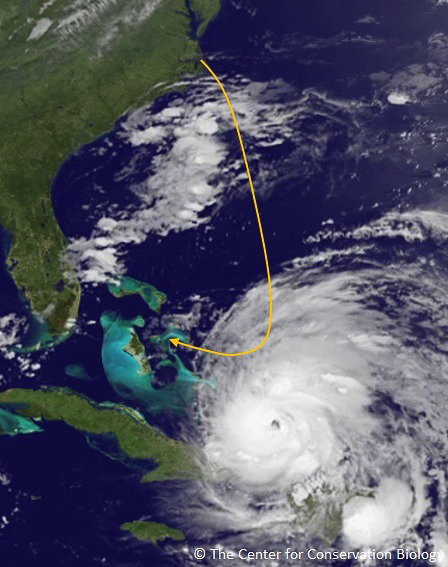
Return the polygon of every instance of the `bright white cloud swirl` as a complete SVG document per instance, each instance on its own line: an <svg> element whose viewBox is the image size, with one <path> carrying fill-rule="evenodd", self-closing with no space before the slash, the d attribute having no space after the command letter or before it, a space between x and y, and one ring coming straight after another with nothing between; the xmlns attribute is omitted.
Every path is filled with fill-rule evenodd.
<svg viewBox="0 0 448 567"><path fill-rule="evenodd" d="M446 218L442 213L407 213L403 221L404 237L412 223L417 237L410 242L388 226L389 221L396 227L396 218L383 218L383 232L377 222L365 227L365 237L348 232L343 253L328 249L291 263L274 281L274 322L270 340L260 352L240 358L201 357L198 371L216 386L200 386L195 442L201 451L205 478L199 498L202 503L195 519L210 536L225 530L242 530L262 539L268 529L272 542L289 534L301 534L301 543L311 537L328 535L330 522L345 547L358 549L378 545L385 549L399 542L414 546L422 542L417 526L426 525L438 533L447 527L441 503L431 508L427 488L435 485L441 495L445 493L448 416L446 410L448 365L445 343L447 281L438 268L439 245L431 257L420 258L416 249L420 242L427 247L447 239ZM218 323L206 341L216 349L230 352L252 347L262 339L266 329L268 299L266 283L262 283L245 294ZM373 242L398 237L396 258L383 265L372 251ZM345 236L336 232L339 242Z"/></svg>

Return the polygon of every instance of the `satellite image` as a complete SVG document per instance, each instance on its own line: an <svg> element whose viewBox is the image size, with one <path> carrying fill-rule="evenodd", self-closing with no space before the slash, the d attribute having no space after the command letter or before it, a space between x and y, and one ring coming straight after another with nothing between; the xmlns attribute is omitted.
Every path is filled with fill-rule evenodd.
<svg viewBox="0 0 448 567"><path fill-rule="evenodd" d="M448 567L448 0L1 0L0 13L0 564L6 567L278 567L326 565L337 567Z"/></svg>

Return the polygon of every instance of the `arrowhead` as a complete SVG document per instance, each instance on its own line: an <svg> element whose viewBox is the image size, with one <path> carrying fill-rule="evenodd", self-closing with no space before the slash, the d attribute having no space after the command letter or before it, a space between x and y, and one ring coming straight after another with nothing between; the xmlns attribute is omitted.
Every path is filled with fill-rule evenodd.
<svg viewBox="0 0 448 567"><path fill-rule="evenodd" d="M169 339L172 344L176 347L177 347L179 342L179 338L175 338L173 339Z"/></svg>

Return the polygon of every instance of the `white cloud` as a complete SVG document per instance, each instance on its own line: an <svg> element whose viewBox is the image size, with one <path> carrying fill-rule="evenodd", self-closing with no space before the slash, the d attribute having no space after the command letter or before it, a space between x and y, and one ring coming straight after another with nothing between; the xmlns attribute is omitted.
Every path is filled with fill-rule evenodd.
<svg viewBox="0 0 448 567"><path fill-rule="evenodd" d="M313 244L325 241L336 241L341 239L368 240L378 238L401 238L407 242L421 242L427 239L431 239L440 244L447 241L448 235L448 218L446 214L437 211L423 210L418 210L402 213L393 211L370 223L348 231L342 231L326 229L304 239L306 243Z"/></svg>
<svg viewBox="0 0 448 567"><path fill-rule="evenodd" d="M40 7L39 12L40 16L42 14L54 4L56 0L48 0Z"/></svg>
<svg viewBox="0 0 448 567"><path fill-rule="evenodd" d="M125 255L130 245L144 242L149 233L165 236L170 232L184 231L207 223L215 210L229 197L250 191L241 152L229 108L213 78L202 78L178 95L167 99L167 106L158 111L152 106L134 111L128 115L119 134L125 143L135 146L132 159L116 176L137 198L139 203L133 209L119 210L110 207L103 210L89 238L74 240L69 247L69 256L77 267L81 280L91 282L105 282L125 271ZM308 90L299 99L295 90L283 82L253 83L239 77L229 82L224 78L238 120L252 172L256 171L255 189L259 199L284 172L273 167L272 160L266 160L261 152L287 142L292 145L300 162L302 153L308 156L301 172L305 178L325 163L328 137L332 135L333 128L313 134L301 128L301 123L318 114L320 122L343 124L354 130L352 138L356 140L357 127L352 115L358 104L331 98L324 94ZM146 180L135 182L135 163L144 162L150 173Z"/></svg>
<svg viewBox="0 0 448 567"><path fill-rule="evenodd" d="M73 11L62 18L57 25L57 29L60 35L63 39L67 39L71 34L78 33L95 22L107 11L116 4L116 0L97 0L92 2L89 0L79 0L72 3L70 7Z"/></svg>
<svg viewBox="0 0 448 567"><path fill-rule="evenodd" d="M16 317L13 313L0 318L0 348L10 346L16 344L20 331L21 327L24 323L24 320Z"/></svg>
<svg viewBox="0 0 448 567"><path fill-rule="evenodd" d="M37 21L30 34L27 40L36 40L42 37L49 29L53 23L51 19L47 18L42 18Z"/></svg>
<svg viewBox="0 0 448 567"><path fill-rule="evenodd" d="M68 259L77 266L78 272L81 276L83 281L87 283L98 282L108 283L113 281L124 270L119 260L119 254L117 246L104 247L100 243L113 243L111 239L98 237L89 239L83 238L73 241L68 248Z"/></svg>
<svg viewBox="0 0 448 567"><path fill-rule="evenodd" d="M403 105L409 102L410 102L410 98L407 94L403 93L392 93L388 95L387 99L390 104L399 105Z"/></svg>
<svg viewBox="0 0 448 567"><path fill-rule="evenodd" d="M358 547L383 544L395 536L397 531L405 525L412 505L412 491L404 482L391 478L383 480L375 493L374 497L354 496L343 508L343 532L349 543L354 546Z"/></svg>

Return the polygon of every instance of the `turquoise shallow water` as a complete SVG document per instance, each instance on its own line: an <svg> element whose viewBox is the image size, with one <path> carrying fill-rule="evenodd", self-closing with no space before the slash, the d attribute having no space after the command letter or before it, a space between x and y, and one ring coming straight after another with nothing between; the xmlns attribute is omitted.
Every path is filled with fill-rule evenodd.
<svg viewBox="0 0 448 567"><path fill-rule="evenodd" d="M2 434L6 434L11 436L28 433L33 433L42 431L42 429L35 423L31 420L7 410L0 407L0 429Z"/></svg>
<svg viewBox="0 0 448 567"><path fill-rule="evenodd" d="M82 364L70 364L66 366L65 367L65 372L68 376L82 380L93 380L93 379L87 372Z"/></svg>
<svg viewBox="0 0 448 567"><path fill-rule="evenodd" d="M384 98L368 80L369 73L395 74L413 62L428 65L428 41L446 28L447 6L434 8L436 1L346 0L337 11L328 11L328 0L264 2L248 0L224 2L222 13L201 42L204 55L232 93L241 82L246 85L234 102L237 114L245 110L243 93L250 90L249 103L259 90L251 86L252 80L269 86L285 81L292 86L289 94L278 91L276 106L264 98L260 125L279 107L277 123L285 129L284 144L272 145L243 131L257 191L263 191L261 211L273 273L283 262L309 255L311 248L326 251L327 244L304 244L328 218L334 220L337 230L349 231L401 204L412 203L429 185L431 204L444 202L425 166L421 159L422 147L428 147L429 132L436 132L427 117L443 117L447 104L432 108L419 104L381 110ZM2 555L14 557L15 565L59 565L81 567L104 563L109 566L194 565L198 562L180 555L167 559L151 556L156 548L125 540L117 527L122 522L147 515L154 519L158 509L148 498L147 490L164 490L159 486L144 486L118 462L88 448L82 435L60 424L50 423L42 435L4 436L0 464L13 475L13 495L20 489L44 496L35 512L36 501L22 514L21 523L0 531ZM208 225L159 239L150 235L143 245L126 249L127 268L134 277L157 284L180 304L199 291L205 300L200 322L201 334L209 331L217 309L229 310L239 292L265 276L259 259L259 239L250 239L248 219L253 219L253 205L243 198L232 199L230 190L227 203ZM127 189L153 175L151 153L159 159L176 157L162 146L137 149L125 143L118 126L112 134L76 155L55 184L55 212L67 237L88 237L109 202L123 210L138 205L135 194ZM99 325L88 327L85 335L77 334L52 352L38 377L45 382L61 380L62 370L69 362L82 362L97 381L76 386L103 400L112 395L102 374L100 349L109 361L105 366L109 382L121 387L131 404L171 409L179 394L181 408L186 399L177 381L157 389L158 365L151 358L152 373L140 369L145 378L135 373L141 362L120 347L120 335L132 337L132 328L111 323L115 333L103 338ZM218 542L230 549L247 545L249 534L205 526L211 506L203 508L188 488L183 495L170 486L173 495L171 508L162 497L166 524L182 516L177 527L194 528L194 511L206 518L189 542L192 546ZM105 309L111 309L128 321L147 306L142 303L133 312L122 307L130 298L111 302L105 286L83 297L82 311L88 319L98 321ZM360 102L370 124L361 121L362 137L354 136L350 113L341 112L341 103ZM162 334L155 343L145 342L149 356L155 351L177 377L176 362ZM342 254L354 243L351 239L337 242L341 252L324 277L339 267L354 270L352 256ZM397 242L388 239L388 250L374 244L376 262L387 266ZM273 501L258 497L251 502L253 515L273 510ZM187 88L176 98L175 105L188 110L196 96ZM233 162L231 143L222 138L230 155L218 170L230 170ZM260 534L261 548L274 546L276 523L270 537ZM153 116L171 105L169 97L154 104ZM367 139L366 152L352 160L352 150ZM414 338L422 343L427 340L429 325ZM397 406L385 404L387 414L398 418ZM186 394L194 392L195 383L183 382ZM290 113L299 102L302 109L295 120ZM435 156L431 141L431 163L446 160ZM423 123L428 123L428 137L420 135ZM431 496L437 503L444 494L436 490ZM256 99L248 115L256 119ZM406 314L410 304L402 301L400 311ZM11 496L6 487L2 494L2 503ZM302 98L304 88L310 93L304 106ZM154 421L176 423L159 415ZM396 138L395 133L408 132L406 139ZM27 563L16 556L20 553L29 555ZM420 251L424 261L428 255L428 248ZM206 104L221 94L213 92ZM200 344L198 335L193 335L193 344ZM224 489L240 495L231 485ZM132 327L143 337L139 326ZM411 77L413 84L422 82Z"/></svg>
<svg viewBox="0 0 448 567"><path fill-rule="evenodd" d="M116 313L108 311L101 316L101 323L104 333L102 349L102 362L108 381L117 393L124 398L142 405L150 414L165 411L178 412L183 410L192 402L194 386L199 379L185 367L179 357L172 352L168 338L178 336L187 341L186 334L176 329L168 330L162 335L151 338L154 349L161 358L153 371L149 365L143 345L136 341L137 335L136 329L144 326L145 320L140 316L130 320L126 320ZM157 372L162 372L168 368L172 371L175 380L161 387L155 387L154 383ZM134 344L139 345L139 350L135 349Z"/></svg>
<svg viewBox="0 0 448 567"><path fill-rule="evenodd" d="M137 280L128 276L120 278L120 281L114 284L108 284L108 290L116 297L120 297L137 294L143 299L150 309L159 314L163 303L167 301L167 296L150 284Z"/></svg>

